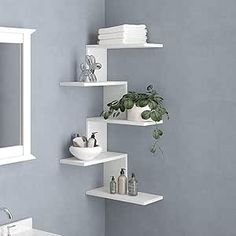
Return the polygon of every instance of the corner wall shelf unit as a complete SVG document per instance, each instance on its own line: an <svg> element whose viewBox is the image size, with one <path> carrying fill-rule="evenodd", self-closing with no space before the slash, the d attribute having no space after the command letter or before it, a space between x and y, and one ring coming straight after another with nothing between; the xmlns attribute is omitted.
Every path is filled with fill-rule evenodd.
<svg viewBox="0 0 236 236"><path fill-rule="evenodd" d="M105 120L100 117L87 118L86 125L87 137L91 136L92 132L98 132L97 136L98 144L102 147L103 151L98 157L90 161L82 161L73 157L69 158L61 159L60 163L64 165L71 165L85 167L99 164L103 164L103 187L97 188L86 192L86 195L106 199L142 205L146 205L163 200L163 196L139 192L139 195L135 197L127 196L129 195L110 194L108 190L109 188L110 176L115 176L116 180L118 178L120 169L125 167L128 176L128 163L127 161L128 155L123 153L109 152L107 150L107 128L108 124L126 125L143 127L155 125L157 124L151 121L131 121L127 120L126 114L122 114L119 118ZM102 64L102 69L96 72L96 74L98 81L89 83L87 82L61 82L59 86L66 87L103 87L103 107L106 108L106 104L113 100L120 99L124 94L128 92L128 86L127 81L107 81L107 50L110 49L147 48L162 48L164 44L145 43L147 44L108 45L86 45L86 55L94 55L97 61ZM163 121L157 123L162 125Z"/></svg>

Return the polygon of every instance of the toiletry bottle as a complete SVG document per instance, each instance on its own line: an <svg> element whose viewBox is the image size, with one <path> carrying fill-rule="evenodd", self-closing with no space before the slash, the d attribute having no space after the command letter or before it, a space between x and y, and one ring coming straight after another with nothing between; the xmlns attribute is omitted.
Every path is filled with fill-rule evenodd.
<svg viewBox="0 0 236 236"><path fill-rule="evenodd" d="M135 177L135 175L133 172L132 175L128 182L128 195L133 196L137 196L138 194L138 182Z"/></svg>
<svg viewBox="0 0 236 236"><path fill-rule="evenodd" d="M116 192L116 183L115 178L113 175L112 178L110 182L110 192L111 194L115 194Z"/></svg>
<svg viewBox="0 0 236 236"><path fill-rule="evenodd" d="M88 147L93 148L91 147L96 147L97 145L97 141L95 137L95 134L98 132L93 132L91 136L88 141Z"/></svg>
<svg viewBox="0 0 236 236"><path fill-rule="evenodd" d="M123 195L127 194L127 177L125 175L124 168L121 168L120 175L118 178L118 193Z"/></svg>

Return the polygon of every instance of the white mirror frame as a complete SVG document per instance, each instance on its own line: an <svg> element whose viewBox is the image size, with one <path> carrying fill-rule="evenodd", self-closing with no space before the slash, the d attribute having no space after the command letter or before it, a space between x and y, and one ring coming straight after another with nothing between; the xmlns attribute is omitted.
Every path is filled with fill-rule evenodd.
<svg viewBox="0 0 236 236"><path fill-rule="evenodd" d="M31 34L36 31L34 29L14 28L0 27L0 43L12 43L21 45L21 84L21 91L22 96L21 101L21 106L22 118L21 125L22 125L21 129L22 145L0 148L0 165L4 165L19 162L26 161L36 159L31 153Z"/></svg>

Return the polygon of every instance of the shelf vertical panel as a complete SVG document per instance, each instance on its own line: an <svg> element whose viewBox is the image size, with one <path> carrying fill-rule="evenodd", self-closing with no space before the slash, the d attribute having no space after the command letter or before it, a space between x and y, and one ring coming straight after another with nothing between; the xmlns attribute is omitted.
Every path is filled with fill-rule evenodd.
<svg viewBox="0 0 236 236"><path fill-rule="evenodd" d="M128 172L127 154L125 157L118 160L115 160L111 162L104 163L104 169L103 174L104 186L108 188L109 186L111 176L115 176L116 180L118 178L119 174L121 168L125 168L127 174ZM86 54L95 56L97 62L102 64L102 68L96 72L96 74L98 81L107 81L107 48L90 47L89 44L86 48ZM98 132L98 134L96 135L98 143L103 149L104 152L107 151L107 123L92 121L87 119L87 136L90 137L92 132ZM113 86L105 86L103 89L103 109L107 109L106 104L114 100L119 100L123 95L127 93L128 89L127 83L119 85ZM125 112L115 119L126 119L126 115Z"/></svg>
<svg viewBox="0 0 236 236"><path fill-rule="evenodd" d="M106 152L107 150L107 124L105 123L87 120L86 125L87 137L91 137L92 132L99 132L96 134L96 138L99 146L101 146L103 150L103 152Z"/></svg>
<svg viewBox="0 0 236 236"><path fill-rule="evenodd" d="M112 101L115 100L119 100L123 95L127 93L128 89L128 87L127 82L126 84L115 86L108 86L103 88L103 107L105 111L107 108L107 104ZM126 113L122 113L119 117L115 118L118 119L126 119Z"/></svg>
<svg viewBox="0 0 236 236"><path fill-rule="evenodd" d="M105 48L94 48L87 45L86 48L86 55L92 55L96 58L96 62L102 64L102 68L100 70L96 70L95 73L98 81L107 81L107 49Z"/></svg>
<svg viewBox="0 0 236 236"><path fill-rule="evenodd" d="M118 183L117 181L120 174L120 169L125 167L126 171L128 177L128 167L127 154L126 157L125 157L121 159L110 162L104 163L103 172L104 183L104 187L107 189L109 189L110 179L111 181L111 176L115 176L116 182Z"/></svg>

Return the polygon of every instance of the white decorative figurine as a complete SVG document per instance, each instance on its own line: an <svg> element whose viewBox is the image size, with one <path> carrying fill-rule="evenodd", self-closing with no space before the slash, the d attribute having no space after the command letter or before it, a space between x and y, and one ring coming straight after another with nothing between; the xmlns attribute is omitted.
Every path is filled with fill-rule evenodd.
<svg viewBox="0 0 236 236"><path fill-rule="evenodd" d="M92 55L86 55L85 59L85 63L83 63L80 65L81 73L79 79L82 82L96 82L97 80L97 78L95 74L95 70L98 70L102 68L102 65L99 63L97 63L95 57Z"/></svg>

